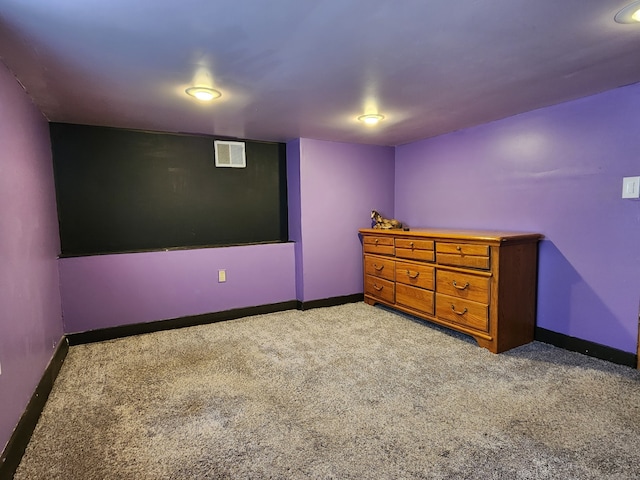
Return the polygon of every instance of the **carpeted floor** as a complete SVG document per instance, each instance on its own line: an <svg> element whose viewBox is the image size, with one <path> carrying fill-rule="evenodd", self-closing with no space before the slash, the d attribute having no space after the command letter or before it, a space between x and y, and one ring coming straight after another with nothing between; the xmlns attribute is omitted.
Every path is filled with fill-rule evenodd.
<svg viewBox="0 0 640 480"><path fill-rule="evenodd" d="M640 372L535 342L497 356L479 347L468 337L379 308L360 303L306 311L291 311L92 344L72 347L15 478L22 479L277 479L640 479Z"/></svg>

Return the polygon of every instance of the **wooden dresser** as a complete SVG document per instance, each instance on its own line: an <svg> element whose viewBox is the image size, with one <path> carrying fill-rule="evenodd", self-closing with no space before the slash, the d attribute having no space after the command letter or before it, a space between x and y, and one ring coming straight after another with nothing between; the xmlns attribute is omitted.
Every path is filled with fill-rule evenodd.
<svg viewBox="0 0 640 480"><path fill-rule="evenodd" d="M536 304L537 264L538 243L543 235L531 233L423 229L409 231L395 230L361 229L364 258L364 288L365 302L372 305L379 303L473 336L479 345L496 354L530 342L534 339Z"/></svg>

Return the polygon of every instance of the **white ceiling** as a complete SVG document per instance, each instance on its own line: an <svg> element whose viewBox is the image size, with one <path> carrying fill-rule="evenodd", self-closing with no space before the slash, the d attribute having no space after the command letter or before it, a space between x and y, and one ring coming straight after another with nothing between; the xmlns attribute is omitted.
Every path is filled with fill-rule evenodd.
<svg viewBox="0 0 640 480"><path fill-rule="evenodd" d="M385 145L399 145L640 81L640 25L615 24L613 15L630 2L601 0L301 0L0 0L0 56L50 121L100 125L159 131L200 133L260 140L285 141L296 137ZM206 105L185 95L184 88L205 80L224 93L221 98ZM387 117L378 127L365 127L355 117L375 110Z"/></svg>

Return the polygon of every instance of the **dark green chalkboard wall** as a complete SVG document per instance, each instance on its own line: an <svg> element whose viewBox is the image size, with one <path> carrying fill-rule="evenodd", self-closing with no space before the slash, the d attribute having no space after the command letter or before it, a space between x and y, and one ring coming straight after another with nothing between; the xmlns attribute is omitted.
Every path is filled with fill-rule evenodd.
<svg viewBox="0 0 640 480"><path fill-rule="evenodd" d="M121 252L287 241L286 162L284 144L252 141L246 141L247 168L215 168L213 137L134 131L111 128L57 123L51 123L50 127L62 250L62 256L85 255Z"/></svg>

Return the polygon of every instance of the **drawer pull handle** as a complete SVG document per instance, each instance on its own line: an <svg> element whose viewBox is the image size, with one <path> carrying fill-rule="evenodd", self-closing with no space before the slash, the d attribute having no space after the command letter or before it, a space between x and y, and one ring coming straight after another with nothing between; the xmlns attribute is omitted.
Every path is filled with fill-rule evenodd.
<svg viewBox="0 0 640 480"><path fill-rule="evenodd" d="M456 246L456 250L460 252L462 251L460 250L462 250L460 246Z"/></svg>
<svg viewBox="0 0 640 480"><path fill-rule="evenodd" d="M414 242L410 242L410 244L409 244L411 249L413 250L414 248Z"/></svg>
<svg viewBox="0 0 640 480"><path fill-rule="evenodd" d="M459 290L464 290L468 287L471 285L467 282L466 282L464 286L461 286L457 285L456 281L454 279L452 283L454 287L455 288Z"/></svg>
<svg viewBox="0 0 640 480"><path fill-rule="evenodd" d="M418 277L420 272L415 272L415 273L413 276L410 270L407 270L407 274L409 278L414 279Z"/></svg>
<svg viewBox="0 0 640 480"><path fill-rule="evenodd" d="M374 269L378 271L382 271L384 267L384 265L377 266L379 265L375 264L374 265Z"/></svg>
<svg viewBox="0 0 640 480"><path fill-rule="evenodd" d="M376 245L380 242L379 241L378 239L375 239L375 243Z"/></svg>
<svg viewBox="0 0 640 480"><path fill-rule="evenodd" d="M378 285L374 283L374 289L378 290L376 291L380 291L385 287L383 286L378 286Z"/></svg>
<svg viewBox="0 0 640 480"><path fill-rule="evenodd" d="M455 310L455 306L452 304L451 303L451 308L454 314L455 313L457 315L464 315L469 310L465 307L463 311L461 312Z"/></svg>

